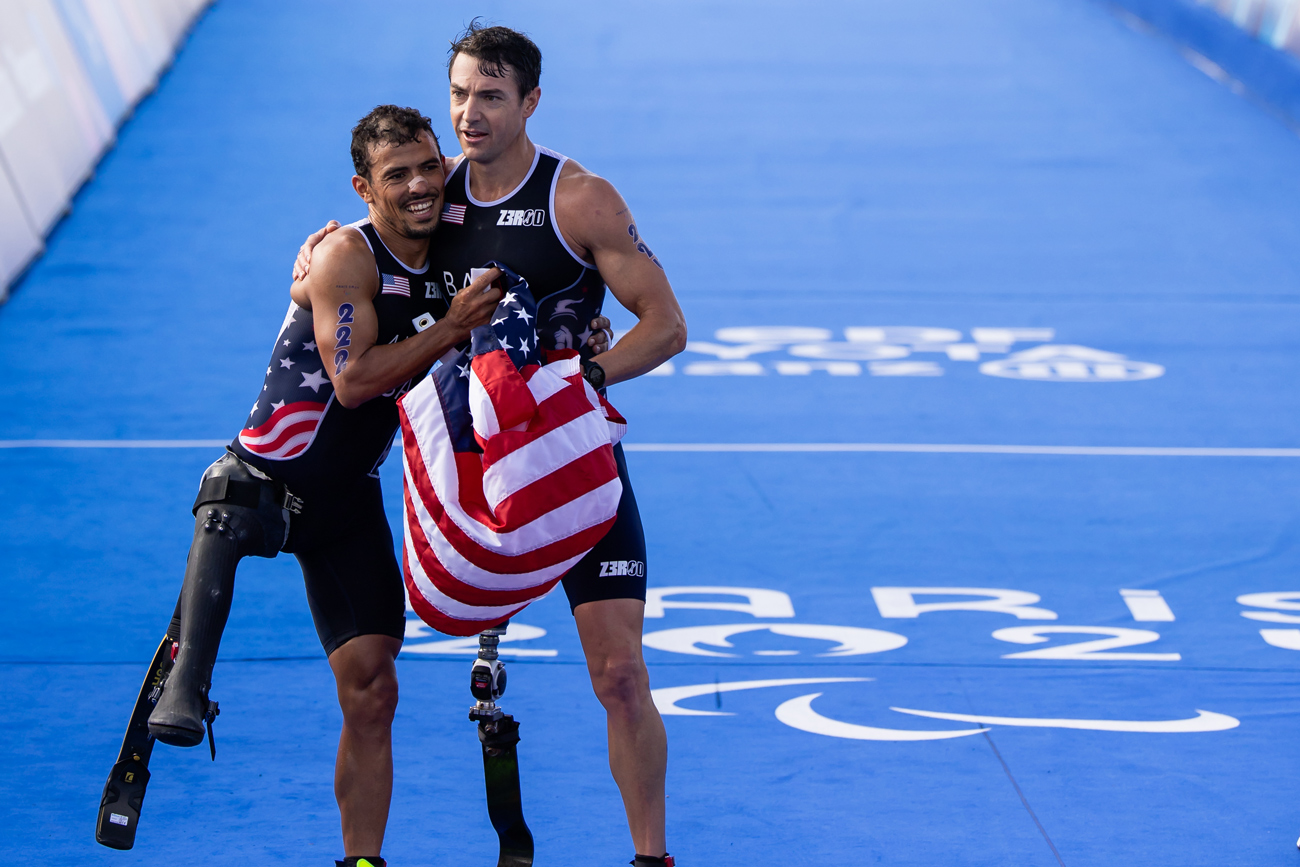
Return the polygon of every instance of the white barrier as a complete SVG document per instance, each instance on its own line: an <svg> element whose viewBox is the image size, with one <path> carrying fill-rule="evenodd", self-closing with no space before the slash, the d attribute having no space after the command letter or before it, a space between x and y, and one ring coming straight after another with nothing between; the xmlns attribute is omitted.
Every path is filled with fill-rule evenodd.
<svg viewBox="0 0 1300 867"><path fill-rule="evenodd" d="M42 251L42 240L66 210L73 196L113 141L114 131L139 100L152 89L191 24L210 0L0 0L0 287L5 287ZM0 288L0 302L7 289Z"/></svg>
<svg viewBox="0 0 1300 867"><path fill-rule="evenodd" d="M1222 15L1230 19L1238 26L1275 48L1287 50L1300 56L1300 0L1196 0L1199 4L1213 7Z"/></svg>

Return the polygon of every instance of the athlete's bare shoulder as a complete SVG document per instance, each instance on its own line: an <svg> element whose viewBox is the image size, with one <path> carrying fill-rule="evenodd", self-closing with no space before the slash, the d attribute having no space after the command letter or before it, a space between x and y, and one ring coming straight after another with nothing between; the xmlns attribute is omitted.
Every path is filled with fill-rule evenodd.
<svg viewBox="0 0 1300 867"><path fill-rule="evenodd" d="M606 205L611 197L617 199L619 206L623 207L623 200L614 187L609 181L589 170L573 159L567 159L561 169L559 180L556 186L556 199L557 207L571 206L584 207Z"/></svg>
<svg viewBox="0 0 1300 867"><path fill-rule="evenodd" d="M311 310L311 297L326 283L334 284L342 281L363 289L373 283L377 292L377 282L374 255L366 238L357 229L346 226L325 237L313 251L312 268L307 277L294 283L291 288L291 298L302 308Z"/></svg>
<svg viewBox="0 0 1300 867"><path fill-rule="evenodd" d="M555 193L555 220L568 241L590 262L592 250L602 246L606 238L623 235L630 219L630 212L627 205L612 183L569 158L562 166Z"/></svg>

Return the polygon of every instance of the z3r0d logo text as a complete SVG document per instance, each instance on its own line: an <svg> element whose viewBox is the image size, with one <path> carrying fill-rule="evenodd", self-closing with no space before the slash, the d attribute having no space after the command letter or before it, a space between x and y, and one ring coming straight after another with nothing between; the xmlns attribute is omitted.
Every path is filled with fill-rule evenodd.
<svg viewBox="0 0 1300 867"><path fill-rule="evenodd" d="M600 563L599 577L629 576L634 577L645 577L645 566L643 562L634 560L622 560L620 561L604 561Z"/></svg>
<svg viewBox="0 0 1300 867"><path fill-rule="evenodd" d="M514 209L500 209L499 216L496 226L514 226L539 227L544 225L546 214L545 210L539 209L528 209L524 210Z"/></svg>

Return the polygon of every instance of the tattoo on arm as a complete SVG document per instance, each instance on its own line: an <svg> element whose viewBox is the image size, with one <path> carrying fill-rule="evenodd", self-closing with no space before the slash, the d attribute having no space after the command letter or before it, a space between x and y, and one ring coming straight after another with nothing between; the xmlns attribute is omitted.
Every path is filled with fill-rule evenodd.
<svg viewBox="0 0 1300 867"><path fill-rule="evenodd" d="M342 303L338 309L339 317L336 330L336 349L334 360L336 367L334 376L339 376L346 369L349 352L346 347L350 346L351 325L354 321L353 315L356 309L349 303Z"/></svg>
<svg viewBox="0 0 1300 867"><path fill-rule="evenodd" d="M632 237L636 249L647 256L649 260L662 270L664 270L662 265L645 243L640 238L634 222L628 225L628 234Z"/></svg>

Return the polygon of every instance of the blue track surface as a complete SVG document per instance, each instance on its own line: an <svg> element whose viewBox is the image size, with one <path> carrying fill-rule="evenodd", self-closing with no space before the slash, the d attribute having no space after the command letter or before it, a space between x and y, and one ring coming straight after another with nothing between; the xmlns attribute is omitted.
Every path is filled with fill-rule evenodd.
<svg viewBox="0 0 1300 867"><path fill-rule="evenodd" d="M650 5L489 3L453 12L426 3L356 4L219 0L1 314L0 439L228 439L245 416L285 303L289 265L301 236L330 217L356 219L347 149L351 123L380 101L418 105L449 141L442 63L446 40L476 12L532 33L547 59L533 139L573 156L620 187L683 300L696 344L667 374L616 387L610 397L631 421L629 443L920 443L1282 448L1300 446L1300 140L1283 125L1089 0L911 0L894 3L662 3ZM1289 865L1300 859L1300 653L1264 640L1300 647L1300 611L1235 602L1242 593L1300 593L1300 458L640 451L628 456L650 543L650 585L760 588L787 594L793 613L669 608L645 628L775 625L731 635L732 648L702 643L706 632L649 637L654 687L705 686L679 707L735 716L670 715L669 846L683 865ZM339 713L293 559L244 562L217 675L219 758L159 746L136 850L113 853L92 842L98 797L147 660L170 613L183 569L195 482L220 449L0 448L0 739L10 755L0 785L3 848L39 864L325 864L342 853L330 781ZM506 706L522 720L525 806L542 865L622 864L631 852L603 748L603 725L563 596L550 597L517 619L547 633L512 646L542 652L515 660ZM403 695L396 728L397 786L385 853L394 865L492 863L496 845L483 808L479 749L466 715L468 659L416 626L399 664ZM959 610L886 618L871 587L1027 590L1056 620ZM994 630L1061 626L1154 631L1158 639L1119 652L1179 654L1178 660L1004 658L1108 635L1062 634L1025 646ZM890 708L1021 720L946 740L862 740L800 730L842 723L912 732L972 730L976 723L905 715ZM1025 720L1184 721L1203 710L1239 721L1230 730L1164 733L1026 726ZM831 332L743 354L720 328L797 325ZM809 625L880 630L907 638L905 647L869 654L825 656L846 633ZM958 331L885 335L901 350L872 359L843 329L893 324ZM1159 590L1176 620L1135 621L1119 590ZM792 678L863 678L728 691L713 684ZM999 348L974 328L1039 329L1037 337ZM393 521L399 510L400 466L384 468ZM991 375L1000 363L1045 381Z"/></svg>

